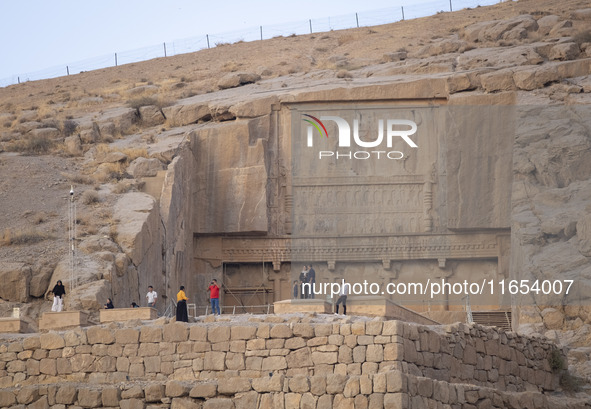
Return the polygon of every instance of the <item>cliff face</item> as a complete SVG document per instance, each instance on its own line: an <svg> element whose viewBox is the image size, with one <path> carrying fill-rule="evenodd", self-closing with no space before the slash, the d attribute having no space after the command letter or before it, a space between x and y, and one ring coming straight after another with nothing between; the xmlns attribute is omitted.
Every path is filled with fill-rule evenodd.
<svg viewBox="0 0 591 409"><path fill-rule="evenodd" d="M153 285L161 296L158 308L163 314L180 285L186 285L189 298L200 307L208 302L204 289L213 276L226 285L225 305L261 305L290 297L293 272L313 261L320 281L352 280L367 274L381 284L409 282L419 276L455 280L575 280L570 295L535 294L476 297L481 308L514 307L515 328L542 333L575 346L588 344L591 313L587 296L591 269L590 166L591 39L588 10L578 10L575 2L565 2L559 11L551 4L535 3L543 11L527 14L525 1L366 29L265 41L274 51L289 48L292 59L269 53L261 43L238 44L146 64L153 76L141 82L127 80L136 66L81 74L76 78L97 95L78 95L75 79L68 78L21 84L0 90L2 113L0 165L8 177L2 181L2 236L0 276L6 281L3 311L20 304L35 328L34 318L50 306L40 301L59 278L68 284L67 307L96 311L110 296L118 307L144 301L147 285ZM303 143L307 130L302 114L342 117L351 124L359 120L362 135L377 135L378 113L412 119L418 126L416 152L397 139L395 149L406 157L400 162L318 160ZM74 259L68 254L67 213L69 186L75 186L77 210ZM170 80L153 73L175 60L187 76ZM401 39L408 24L432 29L414 39ZM440 302L443 309L461 305L460 296ZM337 151L336 139L326 138L326 151ZM337 124L327 120L330 135L338 134ZM26 95L45 95L37 101L27 99ZM412 297L396 299L412 304Z"/></svg>

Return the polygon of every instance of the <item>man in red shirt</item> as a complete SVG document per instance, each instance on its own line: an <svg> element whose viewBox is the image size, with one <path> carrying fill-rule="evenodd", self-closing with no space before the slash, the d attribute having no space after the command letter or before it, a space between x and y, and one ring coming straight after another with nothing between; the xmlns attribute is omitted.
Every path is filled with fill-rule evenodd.
<svg viewBox="0 0 591 409"><path fill-rule="evenodd" d="M212 279L212 280L208 289L210 300L213 315L214 314L216 314L216 309L217 311L217 315L220 315L219 298L219 287L216 279Z"/></svg>

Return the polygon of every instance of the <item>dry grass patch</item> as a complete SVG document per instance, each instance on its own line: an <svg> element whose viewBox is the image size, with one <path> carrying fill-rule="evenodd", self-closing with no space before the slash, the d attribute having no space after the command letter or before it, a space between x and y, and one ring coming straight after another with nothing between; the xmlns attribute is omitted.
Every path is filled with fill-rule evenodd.
<svg viewBox="0 0 591 409"><path fill-rule="evenodd" d="M243 65L240 63L238 63L234 61L229 61L225 63L224 63L221 69L222 71L227 72L233 72L238 71L238 69Z"/></svg>
<svg viewBox="0 0 591 409"><path fill-rule="evenodd" d="M94 183L94 181L89 177L85 175L81 174L70 174L62 173L62 176L68 179L69 182L73 184L77 184L90 185Z"/></svg>
<svg viewBox="0 0 591 409"><path fill-rule="evenodd" d="M21 245L25 244L29 245L37 243L48 239L48 237L45 233L32 229L5 229L2 236L0 240L0 245L6 246L11 245Z"/></svg>
<svg viewBox="0 0 591 409"><path fill-rule="evenodd" d="M126 164L119 162L115 163L104 163L99 166L96 173L94 174L94 178L98 183L103 183L120 180L123 176L125 172L126 168Z"/></svg>
<svg viewBox="0 0 591 409"><path fill-rule="evenodd" d="M10 143L6 144L6 150L14 152L18 152L33 155L40 155L49 153L55 145L55 142L52 140L44 137L28 135L20 139L15 140Z"/></svg>
<svg viewBox="0 0 591 409"><path fill-rule="evenodd" d="M166 97L162 96L157 97L153 96L141 96L128 101L127 104L131 108L139 110L139 108L146 106L155 106L161 109L168 106L172 105L174 102L170 99Z"/></svg>
<svg viewBox="0 0 591 409"><path fill-rule="evenodd" d="M134 182L126 180L121 180L123 181L120 181L113 187L112 192L116 194L123 194L128 192L136 187Z"/></svg>
<svg viewBox="0 0 591 409"><path fill-rule="evenodd" d="M99 193L94 190L86 190L81 196L81 200L83 204L88 205L89 205L100 202L100 199L98 194Z"/></svg>

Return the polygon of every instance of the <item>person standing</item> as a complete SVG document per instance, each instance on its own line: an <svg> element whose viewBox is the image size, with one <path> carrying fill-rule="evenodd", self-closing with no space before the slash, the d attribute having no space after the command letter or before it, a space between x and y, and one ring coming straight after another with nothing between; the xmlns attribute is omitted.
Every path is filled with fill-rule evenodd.
<svg viewBox="0 0 591 409"><path fill-rule="evenodd" d="M177 302L176 317L176 321L188 322L187 301L188 299L184 291L185 286L180 286L180 290L177 294Z"/></svg>
<svg viewBox="0 0 591 409"><path fill-rule="evenodd" d="M63 285L61 280L58 280L52 291L52 292L54 296L52 308L52 311L57 312L61 312L63 308L63 296L67 293L65 292L65 288Z"/></svg>
<svg viewBox="0 0 591 409"><path fill-rule="evenodd" d="M294 299L298 299L299 295L299 287L298 280L294 280L293 285L293 297Z"/></svg>
<svg viewBox="0 0 591 409"><path fill-rule="evenodd" d="M313 299L315 298L314 289L315 281L316 283L315 276L315 271L312 266L311 263L308 267L308 271L307 278L308 282L310 285L310 289L309 291L308 298Z"/></svg>
<svg viewBox="0 0 591 409"><path fill-rule="evenodd" d="M149 286L148 288L148 292L146 296L147 300L147 303L148 307L155 307L155 304L158 296L156 290L155 292L152 286Z"/></svg>
<svg viewBox="0 0 591 409"><path fill-rule="evenodd" d="M307 298L307 289L305 284L307 283L307 273L308 273L306 264L304 267L301 273L300 272L299 280L301 284L301 289L300 298L303 299Z"/></svg>
<svg viewBox="0 0 591 409"><path fill-rule="evenodd" d="M208 288L212 312L214 314L216 314L216 309L217 311L217 315L220 315L219 298L219 287L216 279L212 279Z"/></svg>
<svg viewBox="0 0 591 409"><path fill-rule="evenodd" d="M343 314L346 315L346 306L347 296L350 292L350 284L344 282L339 293L339 297L336 303L336 309L335 314L338 315L339 311L339 304L343 304Z"/></svg>

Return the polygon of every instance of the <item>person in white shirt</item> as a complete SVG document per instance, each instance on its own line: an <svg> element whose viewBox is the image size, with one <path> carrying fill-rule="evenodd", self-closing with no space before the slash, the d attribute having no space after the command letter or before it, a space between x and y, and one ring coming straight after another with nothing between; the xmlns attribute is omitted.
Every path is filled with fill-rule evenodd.
<svg viewBox="0 0 591 409"><path fill-rule="evenodd" d="M157 294L154 290L152 286L149 286L148 288L148 292L146 296L147 300L147 303L148 307L154 307L157 299Z"/></svg>
<svg viewBox="0 0 591 409"><path fill-rule="evenodd" d="M350 284L348 283L343 282L342 286L341 284L341 289L339 293L339 297L337 300L336 305L336 309L335 314L339 314L339 304L343 304L343 314L346 315L346 304L347 296L350 292Z"/></svg>

